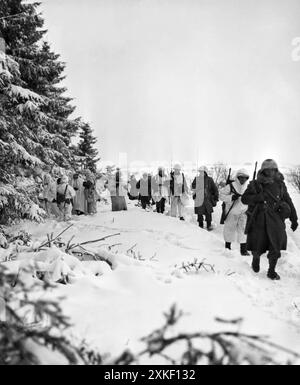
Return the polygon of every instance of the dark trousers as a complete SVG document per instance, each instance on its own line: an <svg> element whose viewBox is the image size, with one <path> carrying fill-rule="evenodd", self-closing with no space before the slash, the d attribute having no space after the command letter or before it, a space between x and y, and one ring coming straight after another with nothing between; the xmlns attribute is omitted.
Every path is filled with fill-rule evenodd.
<svg viewBox="0 0 300 385"><path fill-rule="evenodd" d="M141 205L143 209L146 209L148 205L149 207L150 205L150 198L147 196L142 196L140 197L141 203Z"/></svg>
<svg viewBox="0 0 300 385"><path fill-rule="evenodd" d="M167 199L163 198L158 202L156 204L156 209L157 213L161 213L163 214L165 210L165 204L166 200Z"/></svg>
<svg viewBox="0 0 300 385"><path fill-rule="evenodd" d="M210 213L206 213L204 216L205 216L205 220L207 224L207 227L210 227L212 223L212 214ZM204 226L204 221L203 215L198 214L198 220L199 226L203 228Z"/></svg>
<svg viewBox="0 0 300 385"><path fill-rule="evenodd" d="M278 260L281 256L281 252L276 250L269 250L267 257L269 260L269 266L270 270L275 270L277 263ZM254 251L252 253L254 261L255 260L257 260L258 264L259 263L262 253Z"/></svg>

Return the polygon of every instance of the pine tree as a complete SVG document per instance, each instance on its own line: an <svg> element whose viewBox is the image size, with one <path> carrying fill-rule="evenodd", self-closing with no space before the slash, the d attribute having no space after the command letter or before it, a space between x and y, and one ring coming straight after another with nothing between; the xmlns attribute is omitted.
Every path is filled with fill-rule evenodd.
<svg viewBox="0 0 300 385"><path fill-rule="evenodd" d="M93 135L93 131L88 123L82 123L81 130L79 136L81 139L78 145L78 150L77 154L82 160L82 164L84 168L89 170L95 173L97 168L97 162L101 159L98 156L98 150L94 148L94 146L98 140Z"/></svg>
<svg viewBox="0 0 300 385"><path fill-rule="evenodd" d="M9 18L5 20L2 32L7 45L7 53L12 55L19 66L22 82L30 90L41 96L43 101L38 107L29 101L22 103L18 106L21 113L27 117L26 126L35 135L30 135L25 147L28 152L36 151L39 158L46 163L56 163L63 167L70 167L72 157L68 149L71 137L75 135L79 124L77 120L70 121L69 117L74 111L74 107L69 105L70 99L62 95L67 89L57 86L63 79L62 73L65 67L64 63L58 61L59 56L52 53L48 44L44 43L41 48L40 40L46 32L43 28L43 20L37 13L36 9L40 3L24 4L22 0L6 0L6 9L11 9L15 15L22 15L15 18Z"/></svg>
<svg viewBox="0 0 300 385"><path fill-rule="evenodd" d="M42 39L46 32L43 28L44 22L38 11L39 3L29 3L22 0L0 0L0 30L6 44L6 52L0 52L0 221L6 211L6 217L29 215L37 210L32 209L35 192L27 178L24 179L24 174L29 174L37 167L43 168L46 164L65 168L71 171L76 161L76 152L71 144L71 140L76 134L82 124L81 118L75 119L71 118L75 108L69 103L73 100L65 95L66 89L60 84L64 77L65 64L59 60L59 55L52 52L48 43L43 43Z"/></svg>

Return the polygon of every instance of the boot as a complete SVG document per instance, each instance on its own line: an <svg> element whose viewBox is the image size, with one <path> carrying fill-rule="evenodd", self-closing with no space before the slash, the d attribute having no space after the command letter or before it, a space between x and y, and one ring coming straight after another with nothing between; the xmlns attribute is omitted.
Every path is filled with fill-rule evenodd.
<svg viewBox="0 0 300 385"><path fill-rule="evenodd" d="M231 243L230 242L226 242L225 245L225 249L231 250Z"/></svg>
<svg viewBox="0 0 300 385"><path fill-rule="evenodd" d="M207 231L212 231L213 229L211 222L207 222Z"/></svg>
<svg viewBox="0 0 300 385"><path fill-rule="evenodd" d="M269 259L269 269L267 275L267 277L271 279L272 280L280 280L280 276L276 273L275 269L277 264L277 258L271 258L273 259Z"/></svg>
<svg viewBox="0 0 300 385"><path fill-rule="evenodd" d="M258 273L260 270L260 256L256 254L253 254L252 265L252 270L256 273Z"/></svg>
<svg viewBox="0 0 300 385"><path fill-rule="evenodd" d="M240 243L240 252L242 256L248 256L250 255L248 251L247 250L247 245L246 243L242 243L241 245Z"/></svg>
<svg viewBox="0 0 300 385"><path fill-rule="evenodd" d="M199 227L203 229L204 227L204 225L203 216L199 215L198 214L198 219Z"/></svg>
<svg viewBox="0 0 300 385"><path fill-rule="evenodd" d="M180 221L185 221L184 217L182 216L178 219L180 219Z"/></svg>

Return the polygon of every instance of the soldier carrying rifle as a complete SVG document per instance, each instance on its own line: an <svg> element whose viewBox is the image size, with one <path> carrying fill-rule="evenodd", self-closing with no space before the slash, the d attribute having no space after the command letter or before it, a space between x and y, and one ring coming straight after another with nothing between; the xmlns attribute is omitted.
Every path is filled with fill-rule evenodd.
<svg viewBox="0 0 300 385"><path fill-rule="evenodd" d="M236 172L234 181L230 181L224 188L220 190L220 198L223 202L223 210L221 224L224 224L224 232L225 248L231 250L231 243L237 240L240 245L240 253L245 256L249 255L247 250L245 230L247 218L246 214L247 206L242 203L241 198L247 187L249 176L247 170L242 169Z"/></svg>
<svg viewBox="0 0 300 385"><path fill-rule="evenodd" d="M267 277L273 280L279 280L281 276L275 271L278 259L281 257L281 250L286 250L287 246L287 238L285 220L289 218L291 222L291 228L294 232L298 226L298 220L296 211L285 184L283 175L279 172L278 166L273 159L268 159L263 162L256 180L251 181L241 200L243 204L249 205L248 212L248 219L246 228L247 238L247 249L252 252L253 257L252 264L252 268L255 273L260 272L260 259L261 255L268 251L269 267Z"/></svg>

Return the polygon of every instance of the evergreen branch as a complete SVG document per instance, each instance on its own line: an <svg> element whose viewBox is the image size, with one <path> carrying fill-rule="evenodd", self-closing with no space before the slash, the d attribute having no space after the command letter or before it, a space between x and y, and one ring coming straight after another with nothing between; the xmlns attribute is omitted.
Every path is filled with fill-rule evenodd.
<svg viewBox="0 0 300 385"><path fill-rule="evenodd" d="M58 239L67 231L74 225L72 224L71 224L56 236L54 238L50 238L50 236L48 236L48 238L47 242L46 242L39 246L39 250L44 247L48 245L49 245L50 248L51 244L52 243L53 243Z"/></svg>
<svg viewBox="0 0 300 385"><path fill-rule="evenodd" d="M205 359L208 364L216 365L233 364L240 364L246 362L252 364L256 364L256 358L253 357L253 353L263 362L275 364L277 363L273 357L274 351L278 353L286 353L289 361L292 356L295 360L300 358L299 353L278 344L272 342L265 336L255 335L238 332L226 331L221 331L214 333L206 332L184 333L179 333L172 337L165 336L170 333L170 328L177 324L183 313L177 310L174 304L169 312L165 314L166 320L164 325L147 336L141 339L142 342L146 343L146 348L135 355L127 351L120 356L128 358L126 362L120 358L113 363L131 364L138 362L141 357L145 355L153 356L157 355L162 357L173 364L197 365L201 360ZM182 353L180 362L165 354L165 350L183 341L187 341L188 350ZM235 319L237 320L225 321L227 323L239 325L242 319ZM195 348L192 341L197 341L197 347L201 341L204 348ZM207 349L207 340L211 342L211 349ZM224 322L222 318L217 320Z"/></svg>

